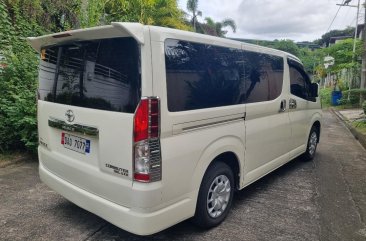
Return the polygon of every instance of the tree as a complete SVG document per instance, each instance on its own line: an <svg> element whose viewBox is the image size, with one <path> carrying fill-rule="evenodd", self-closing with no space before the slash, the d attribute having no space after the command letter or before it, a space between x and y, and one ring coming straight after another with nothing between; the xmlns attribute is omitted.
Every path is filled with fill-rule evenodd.
<svg viewBox="0 0 366 241"><path fill-rule="evenodd" d="M25 40L26 37L43 35L47 33L56 32L83 27L88 27L106 24L112 21L126 21L185 29L190 28L185 23L183 11L178 8L176 0L46 0L0 0L0 52L2 56L1 65L6 64L7 68L1 69L0 78L0 152L12 149L24 149L35 151L38 143L35 100L37 85L37 70L38 56Z"/></svg>
<svg viewBox="0 0 366 241"><path fill-rule="evenodd" d="M8 12L6 8L6 6L2 0L0 0L0 47L1 45L0 54L5 49L10 47L11 46L10 44L12 41L12 37L14 36L15 32L11 23L10 17L8 16Z"/></svg>
<svg viewBox="0 0 366 241"><path fill-rule="evenodd" d="M300 50L298 46L293 42L295 41L289 40L275 40L272 46L271 47L276 49L284 51L292 54L298 57L300 56Z"/></svg>
<svg viewBox="0 0 366 241"><path fill-rule="evenodd" d="M192 13L192 17L191 21L194 31L198 32L197 31L197 26L196 26L198 22L197 20L197 16L202 16L202 12L197 9L198 7L198 0L188 0L187 3L187 7L188 11Z"/></svg>
<svg viewBox="0 0 366 241"><path fill-rule="evenodd" d="M80 20L80 27L84 28L87 27L102 25L107 24L105 20L106 15L105 10L108 0L81 0L81 7L79 16Z"/></svg>
<svg viewBox="0 0 366 241"><path fill-rule="evenodd" d="M356 45L356 51L354 56L353 53L353 39L347 39L339 42L333 45L328 48L324 49L324 53L331 56L335 58L335 62L333 66L330 67L330 71L334 72L338 72L342 70L343 69L350 69L359 68L360 64L358 60L361 57L363 50L362 42L359 40L357 40Z"/></svg>
<svg viewBox="0 0 366 241"><path fill-rule="evenodd" d="M188 29L188 26L184 22L184 15L183 11L178 8L176 0L150 0L146 1L136 0L117 0L115 1L107 1L104 9L105 13L105 17L107 22L118 21L139 22L143 24L162 26L180 29Z"/></svg>
<svg viewBox="0 0 366 241"><path fill-rule="evenodd" d="M333 37L349 36L353 36L354 34L355 28L351 27L347 27L346 29L342 30L332 30L324 34L321 38L314 41L314 43L318 44L318 45L327 47L329 46L330 38Z"/></svg>
<svg viewBox="0 0 366 241"><path fill-rule="evenodd" d="M40 17L37 6L38 1L34 1L33 12L29 10L32 8L31 1L27 0L10 2L4 0L0 0L0 24L1 40L0 53L5 56L6 68L2 69L0 76L0 153L9 149L21 149L25 148L29 150L35 151L38 142L37 131L35 96L37 85L36 77L37 73L37 65L38 59L36 54L24 40L24 36L36 35L42 32L42 28L37 25L37 18Z"/></svg>
<svg viewBox="0 0 366 241"><path fill-rule="evenodd" d="M314 74L317 63L319 64L317 57L315 54L315 52L307 48L299 48L299 58L302 62L304 66L304 69L309 73Z"/></svg>
<svg viewBox="0 0 366 241"><path fill-rule="evenodd" d="M206 23L201 25L201 28L203 33L215 36L223 37L226 35L227 31L225 30L222 29L229 26L233 31L235 34L236 30L236 25L233 19L227 18L220 22L215 22L212 18L208 17L205 18Z"/></svg>

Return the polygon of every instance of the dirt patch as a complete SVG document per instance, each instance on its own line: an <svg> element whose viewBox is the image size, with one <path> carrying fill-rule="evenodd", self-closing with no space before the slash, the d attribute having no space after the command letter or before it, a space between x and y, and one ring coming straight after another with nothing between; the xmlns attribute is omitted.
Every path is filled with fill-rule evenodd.
<svg viewBox="0 0 366 241"><path fill-rule="evenodd" d="M3 168L12 165L18 164L24 162L31 161L35 161L36 159L35 155L33 154L22 152L14 152L16 153L12 153L0 154L0 168Z"/></svg>

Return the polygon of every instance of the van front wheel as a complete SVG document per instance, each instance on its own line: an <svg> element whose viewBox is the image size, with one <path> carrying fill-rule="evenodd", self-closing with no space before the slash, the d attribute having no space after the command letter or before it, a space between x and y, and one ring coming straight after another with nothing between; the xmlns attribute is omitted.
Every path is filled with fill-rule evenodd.
<svg viewBox="0 0 366 241"><path fill-rule="evenodd" d="M203 228L209 228L214 227L220 224L226 217L230 209L233 197L234 187L235 189L234 178L233 173L230 167L224 163L220 162L216 162L211 165L204 176L199 192L197 203L195 216L193 218L193 222L197 225Z"/></svg>
<svg viewBox="0 0 366 241"><path fill-rule="evenodd" d="M318 140L318 133L317 128L313 126L311 129L308 140L306 152L303 154L303 158L308 161L310 161L314 159L315 153L317 148Z"/></svg>

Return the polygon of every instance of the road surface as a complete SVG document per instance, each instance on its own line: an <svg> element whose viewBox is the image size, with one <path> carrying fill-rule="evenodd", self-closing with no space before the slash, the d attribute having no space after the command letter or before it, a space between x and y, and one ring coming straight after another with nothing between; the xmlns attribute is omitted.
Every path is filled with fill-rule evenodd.
<svg viewBox="0 0 366 241"><path fill-rule="evenodd" d="M313 162L306 162L296 159L241 191L235 194L232 210L225 222L218 227L210 230L200 230L188 221L183 222L150 237L139 237L124 231L98 217L78 207L51 190L39 180L37 169L37 162L33 161L6 167L0 169L0 240L152 240L315 240L366 240L366 152L345 127L331 112L325 112L323 127L316 157Z"/></svg>

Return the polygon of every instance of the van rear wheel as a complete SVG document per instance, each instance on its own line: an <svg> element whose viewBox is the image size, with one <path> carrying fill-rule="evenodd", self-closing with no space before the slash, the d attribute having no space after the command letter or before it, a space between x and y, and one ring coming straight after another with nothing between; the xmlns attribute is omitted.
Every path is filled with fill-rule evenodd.
<svg viewBox="0 0 366 241"><path fill-rule="evenodd" d="M231 169L227 164L220 162L216 162L211 165L208 169L205 174L200 188L196 207L196 211L195 215L192 220L195 224L203 228L209 228L214 227L220 224L226 217L230 209L232 202L235 185L233 173Z"/></svg>
<svg viewBox="0 0 366 241"><path fill-rule="evenodd" d="M310 161L314 159L315 153L316 151L319 138L318 135L318 131L316 127L314 125L311 129L308 140L307 144L307 148L305 153L303 155L303 159L307 161Z"/></svg>

